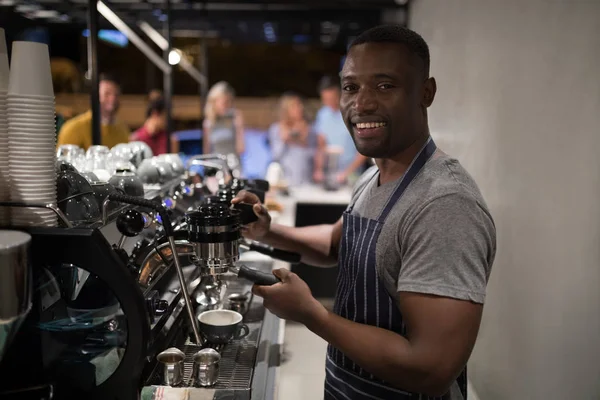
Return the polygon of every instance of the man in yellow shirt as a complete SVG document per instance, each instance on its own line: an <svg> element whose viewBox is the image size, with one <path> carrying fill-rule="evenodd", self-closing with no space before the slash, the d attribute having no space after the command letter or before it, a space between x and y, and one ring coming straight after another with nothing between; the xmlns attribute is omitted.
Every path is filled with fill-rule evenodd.
<svg viewBox="0 0 600 400"><path fill-rule="evenodd" d="M120 143L125 143L129 141L130 130L126 125L118 122L115 119L119 106L120 86L113 77L106 74L100 74L99 94L101 121L101 131L102 145L106 146L110 148ZM76 145L86 150L92 145L92 114L90 110L64 123L58 135L58 145L71 144Z"/></svg>

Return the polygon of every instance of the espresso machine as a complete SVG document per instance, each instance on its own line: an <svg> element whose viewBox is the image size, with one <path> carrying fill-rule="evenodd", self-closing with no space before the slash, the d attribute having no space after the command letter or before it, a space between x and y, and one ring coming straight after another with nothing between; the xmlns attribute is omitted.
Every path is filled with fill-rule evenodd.
<svg viewBox="0 0 600 400"><path fill-rule="evenodd" d="M252 283L271 284L278 282L268 269L257 270L251 265L239 264L240 253L252 250L291 262L299 262L299 255L278 250L242 239L240 227L256 218L249 205L230 206L230 199L240 190L251 190L261 196L269 187L260 181L250 181L229 177L226 167L217 162L215 168L222 171L217 192L208 191L203 182L194 181L186 174L145 191L144 197L133 197L114 191L103 201L100 219L74 226L58 208L52 205L37 205L55 210L62 227L23 227L18 229L30 236L31 294L31 310L22 316L20 331L6 347L0 363L0 399L39 399L44 398L137 399L143 386L156 383L157 355L168 348L190 346L197 349L209 346L198 325L197 315L204 310L226 307L225 297L242 294ZM248 325L254 330L243 343L218 347L224 362L230 362L232 372L246 368L256 357L256 348L250 352L248 345L260 330L260 311L253 311ZM242 382L236 374L227 382L224 378L220 384L229 391L232 381L247 387L251 377ZM237 369L241 356L250 358ZM209 163L215 161L200 159L194 162Z"/></svg>

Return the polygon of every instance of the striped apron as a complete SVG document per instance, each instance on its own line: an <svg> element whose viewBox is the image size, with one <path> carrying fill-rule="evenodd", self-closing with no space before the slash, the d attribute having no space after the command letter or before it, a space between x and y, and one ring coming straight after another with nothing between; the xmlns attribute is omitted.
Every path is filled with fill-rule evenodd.
<svg viewBox="0 0 600 400"><path fill-rule="evenodd" d="M387 217L406 189L437 149L431 137L417 155L388 200L377 220L351 215L354 203L343 213L343 232L340 249L338 277L334 311L338 315L349 320L390 330L404 336L406 332L402 317L395 300L386 289L376 267L376 245L383 225ZM339 350L329 344L326 363L325 400L392 399L426 399L429 397L396 389L364 370ZM466 399L466 369L458 380L464 398ZM371 179L378 175L376 170ZM364 192L360 192L357 198Z"/></svg>

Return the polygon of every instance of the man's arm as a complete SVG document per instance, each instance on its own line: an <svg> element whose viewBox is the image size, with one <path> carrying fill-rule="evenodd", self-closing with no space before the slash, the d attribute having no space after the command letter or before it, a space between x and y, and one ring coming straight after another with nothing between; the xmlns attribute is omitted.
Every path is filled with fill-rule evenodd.
<svg viewBox="0 0 600 400"><path fill-rule="evenodd" d="M295 252L300 254L304 263L315 266L322 267L332 267L336 265L338 261L337 257L339 244L341 239L342 223L341 219L334 224L328 224L303 227L292 227L276 224L271 225L270 231L261 241L280 249Z"/></svg>
<svg viewBox="0 0 600 400"><path fill-rule="evenodd" d="M469 195L453 194L438 198L426 204L414 215L410 215L406 228L399 235L402 260L395 296L407 330L406 338L391 331L354 322L332 314L313 298L307 285L296 274L283 270L274 272L283 282L272 286L255 286L254 293L264 298L265 307L282 318L299 321L334 346L367 371L401 389L433 396L443 395L463 369L472 351L480 324L487 280L495 252L495 229L490 216Z"/></svg>
<svg viewBox="0 0 600 400"><path fill-rule="evenodd" d="M306 326L367 371L402 390L434 396L443 396L463 369L472 351L478 332L483 306L470 302L416 293L402 292L398 296L404 321L409 330L406 338L392 331L350 321L334 314L323 308L312 318L306 321Z"/></svg>
<svg viewBox="0 0 600 400"><path fill-rule="evenodd" d="M472 196L460 193L452 193L437 198L423 205L409 220L404 231L399 233L402 263L396 286L396 297L407 331L406 338L392 332L352 322L328 313L321 313L307 326L368 371L402 389L434 396L444 395L465 366L474 346L481 321L487 279L495 253L495 229L491 218Z"/></svg>
<svg viewBox="0 0 600 400"><path fill-rule="evenodd" d="M236 139L236 148L237 154L241 156L244 153L245 149L244 123L242 115L240 111L236 111L235 115L234 120Z"/></svg>
<svg viewBox="0 0 600 400"><path fill-rule="evenodd" d="M203 153L206 154L210 154L211 150L210 140L211 124L205 119L203 123L202 141L203 147Z"/></svg>
<svg viewBox="0 0 600 400"><path fill-rule="evenodd" d="M302 261L310 265L326 267L334 266L337 262L338 247L341 239L342 219L331 225L320 225L298 228L275 224L271 224L271 219L267 211L262 205L255 194L242 190L231 203L241 203L254 204L254 212L258 217L258 221L242 228L243 233L245 237L265 243L276 248L299 253L302 257Z"/></svg>

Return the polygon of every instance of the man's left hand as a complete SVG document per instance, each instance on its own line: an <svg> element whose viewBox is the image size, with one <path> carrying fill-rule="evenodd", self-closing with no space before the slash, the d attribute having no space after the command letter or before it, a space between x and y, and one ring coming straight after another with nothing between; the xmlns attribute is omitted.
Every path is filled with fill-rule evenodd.
<svg viewBox="0 0 600 400"><path fill-rule="evenodd" d="M264 306L277 316L283 319L299 322L306 325L328 311L313 297L309 287L304 281L295 274L285 269L273 270L274 275L279 278L282 282L271 286L264 286L254 285L253 289L253 293L264 299Z"/></svg>

